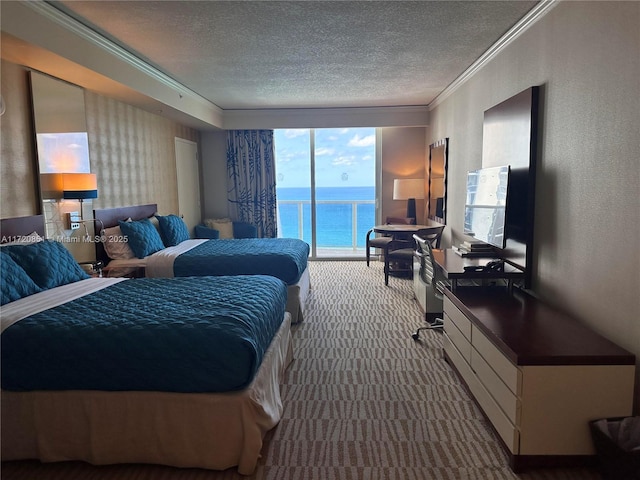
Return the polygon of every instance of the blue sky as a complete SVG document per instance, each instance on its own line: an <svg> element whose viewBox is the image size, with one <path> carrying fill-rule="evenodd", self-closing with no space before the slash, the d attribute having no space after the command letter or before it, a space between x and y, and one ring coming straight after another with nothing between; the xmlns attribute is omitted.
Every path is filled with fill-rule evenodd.
<svg viewBox="0 0 640 480"><path fill-rule="evenodd" d="M315 129L315 145L316 187L354 187L375 185L375 128L342 128L338 129ZM275 131L276 169L278 187L310 187L310 182L310 131L306 129L284 129Z"/></svg>

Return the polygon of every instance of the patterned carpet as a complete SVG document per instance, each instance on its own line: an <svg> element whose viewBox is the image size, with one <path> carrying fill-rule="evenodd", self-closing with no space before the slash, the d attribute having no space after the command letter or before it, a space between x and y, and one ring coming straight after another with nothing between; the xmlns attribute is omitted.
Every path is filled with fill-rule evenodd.
<svg viewBox="0 0 640 480"><path fill-rule="evenodd" d="M516 475L508 467L507 458L480 412L454 373L442 357L441 333L424 332L420 343L411 339L411 333L423 320L413 296L411 280L391 277L389 287L384 286L382 264L374 261L369 268L362 262L311 262L312 291L303 323L293 327L295 361L289 369L283 391L285 409L282 422L265 437L263 455L253 477L241 477L232 469L222 472L143 465L121 465L97 467L78 462L42 465L37 462L8 462L2 465L2 480L234 480L238 479L275 480L386 480L465 479L588 480L601 478L594 471L586 469L539 469Z"/></svg>

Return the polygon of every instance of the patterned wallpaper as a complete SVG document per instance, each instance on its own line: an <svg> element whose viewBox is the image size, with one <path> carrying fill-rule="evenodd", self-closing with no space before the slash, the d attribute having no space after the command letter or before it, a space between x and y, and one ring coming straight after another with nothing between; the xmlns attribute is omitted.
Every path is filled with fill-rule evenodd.
<svg viewBox="0 0 640 480"><path fill-rule="evenodd" d="M1 61L1 90L6 106L6 111L0 118L0 214L2 218L29 215L39 213L40 209L36 187L35 170L35 154L31 126L31 112L27 70L12 63Z"/></svg>
<svg viewBox="0 0 640 480"><path fill-rule="evenodd" d="M146 203L157 203L162 213L177 213L178 202L175 160L175 137L199 142L199 133L172 121L112 99L85 90L85 102L92 172L97 174L99 197L93 203L94 208L114 207ZM6 105L6 112L0 119L2 174L0 181L2 218L35 214L41 212L36 187L36 164L31 123L30 95L26 68L2 60L2 92Z"/></svg>
<svg viewBox="0 0 640 480"><path fill-rule="evenodd" d="M95 208L123 206L147 203L157 203L159 211L165 213L176 213L178 208L177 180L175 162L175 136L196 142L199 138L198 132L161 117L111 99L87 91L85 95L85 104L92 172L97 174L99 197L94 202Z"/></svg>

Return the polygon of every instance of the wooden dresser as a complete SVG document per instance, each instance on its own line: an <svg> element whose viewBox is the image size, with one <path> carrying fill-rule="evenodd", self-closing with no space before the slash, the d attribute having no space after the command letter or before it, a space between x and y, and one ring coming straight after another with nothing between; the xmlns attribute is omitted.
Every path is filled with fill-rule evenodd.
<svg viewBox="0 0 640 480"><path fill-rule="evenodd" d="M509 295L505 289L493 287L458 288L455 293L446 290L444 301L444 356L460 375L500 438L509 455L512 469L517 472L527 467L582 464L593 460L594 453L588 422L600 418L632 415L635 362L635 356L592 331L574 319L519 291Z"/></svg>

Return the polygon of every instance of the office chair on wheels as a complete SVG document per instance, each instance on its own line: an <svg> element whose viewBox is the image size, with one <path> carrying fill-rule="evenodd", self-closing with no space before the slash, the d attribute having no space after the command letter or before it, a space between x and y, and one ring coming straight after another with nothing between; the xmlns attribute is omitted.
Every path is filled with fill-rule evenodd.
<svg viewBox="0 0 640 480"><path fill-rule="evenodd" d="M449 285L448 281L444 276L440 268L436 266L433 256L433 247L431 242L414 234L414 239L417 245L417 249L415 253L420 262L419 275L421 280L426 286L426 320L428 325L419 328L412 335L413 340L419 340L421 331L428 330L442 330L444 325L442 317L444 289Z"/></svg>

